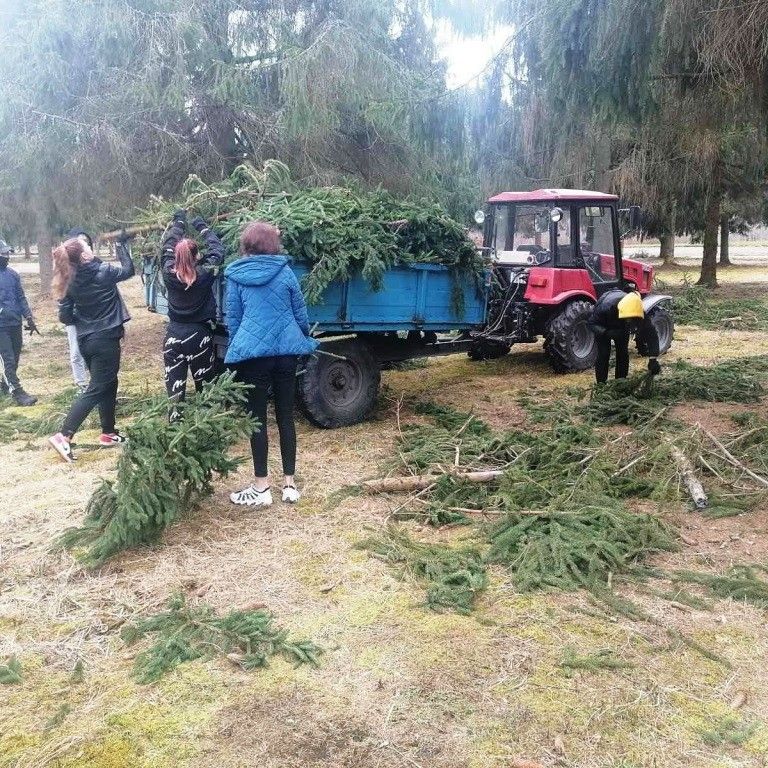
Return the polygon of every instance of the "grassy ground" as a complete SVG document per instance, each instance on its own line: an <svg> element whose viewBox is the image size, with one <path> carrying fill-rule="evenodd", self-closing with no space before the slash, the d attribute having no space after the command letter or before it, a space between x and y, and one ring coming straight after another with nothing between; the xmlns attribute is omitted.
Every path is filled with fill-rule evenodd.
<svg viewBox="0 0 768 768"><path fill-rule="evenodd" d="M431 613L423 607L423 591L353 546L381 527L399 500L352 497L339 502L333 494L349 482L373 476L393 449L399 403L417 395L473 411L496 427L517 426L526 419L516 400L524 393L557 400L568 387L589 382L589 374L558 378L550 372L538 348L520 348L504 359L477 365L460 356L428 362L423 368L385 373L383 399L373 422L329 433L300 424L300 479L306 495L298 507L254 513L227 504L227 492L250 481L247 464L194 517L168 531L159 546L127 553L97 572L84 572L69 555L49 551L54 536L79 521L94 483L114 469L115 452L93 448L94 432L79 435L83 451L75 467L60 463L41 437L0 444L0 661L14 653L24 666L22 683L0 687L0 767L125 768L272 766L483 768L533 764L597 768L718 768L765 765L768 761L768 636L765 613L746 604L720 600L711 612L643 594L632 595L659 623L638 623L597 610L582 593L518 595L498 570L473 617ZM283 625L326 648L320 668L294 667L278 659L266 670L247 673L225 661L187 663L155 685L138 686L130 676L133 653L120 642L118 628L135 616L155 612L176 589L224 611L253 602L264 603ZM671 504L663 512L686 536L682 551L656 558L662 567L722 570L739 561L768 564L768 510L713 521ZM159 388L162 320L144 311L137 280L124 290L134 316L125 347L121 394L129 399ZM51 305L35 300L43 336L29 342L21 368L24 384L45 403L69 383L65 338L56 328ZM768 353L767 334L734 330L721 332L680 327L670 358L705 362L727 357ZM677 408L676 416L723 434L733 405ZM724 293L760 295L762 270L733 268L722 275ZM562 663L574 655L600 657L605 651L626 664L613 669L576 669ZM732 662L732 670L673 640L664 629L678 629ZM664 270L662 278L674 286L682 280L682 271ZM0 421L19 410L0 410ZM461 529L444 534L460 541ZM36 298L31 275L26 286Z"/></svg>

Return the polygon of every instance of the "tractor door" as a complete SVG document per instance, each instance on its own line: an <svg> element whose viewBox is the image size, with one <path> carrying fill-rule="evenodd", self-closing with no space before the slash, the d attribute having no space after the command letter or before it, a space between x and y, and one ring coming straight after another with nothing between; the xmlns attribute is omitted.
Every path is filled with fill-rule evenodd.
<svg viewBox="0 0 768 768"><path fill-rule="evenodd" d="M598 296L622 284L616 214L614 206L608 205L584 204L574 207L572 219L577 235L577 247L584 265L593 283Z"/></svg>

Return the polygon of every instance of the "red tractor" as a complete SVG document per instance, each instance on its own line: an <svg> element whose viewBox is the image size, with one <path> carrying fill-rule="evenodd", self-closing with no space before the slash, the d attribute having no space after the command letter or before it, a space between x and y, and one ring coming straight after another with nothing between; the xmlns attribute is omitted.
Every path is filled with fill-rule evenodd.
<svg viewBox="0 0 768 768"><path fill-rule="evenodd" d="M579 371L593 367L596 355L596 342L587 322L593 306L600 295L613 288L635 289L642 295L646 315L651 318L658 332L661 355L669 349L673 336L673 320L668 308L671 297L652 293L653 268L635 260L623 259L619 222L618 198L612 195L582 190L542 189L530 192L505 192L489 198L487 212L477 211L476 221L484 226L484 250L493 261L487 325L480 333L472 333L474 341L469 354L475 360L505 355L514 343L532 343L543 337L545 351L557 372ZM629 208L629 229L635 229L639 208ZM647 354L638 342L638 353Z"/></svg>

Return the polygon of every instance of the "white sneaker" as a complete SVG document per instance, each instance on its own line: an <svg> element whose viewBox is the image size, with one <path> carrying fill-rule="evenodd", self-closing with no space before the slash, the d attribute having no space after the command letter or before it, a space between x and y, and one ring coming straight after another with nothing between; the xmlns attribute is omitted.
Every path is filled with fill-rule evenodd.
<svg viewBox="0 0 768 768"><path fill-rule="evenodd" d="M283 487L282 496L282 502L293 504L298 502L301 495L295 486L287 485Z"/></svg>
<svg viewBox="0 0 768 768"><path fill-rule="evenodd" d="M233 504L240 505L262 507L268 507L272 505L273 501L271 490L268 488L262 491L258 491L252 484L241 491L230 494L230 499Z"/></svg>

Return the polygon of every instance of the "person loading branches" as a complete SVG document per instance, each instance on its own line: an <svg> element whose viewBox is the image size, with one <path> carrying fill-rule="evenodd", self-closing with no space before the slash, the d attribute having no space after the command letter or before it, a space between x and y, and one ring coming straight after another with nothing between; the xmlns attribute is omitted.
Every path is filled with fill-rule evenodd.
<svg viewBox="0 0 768 768"><path fill-rule="evenodd" d="M111 446L127 442L115 428L115 416L122 341L124 334L124 325L130 318L127 308L117 288L117 283L127 280L136 273L127 243L128 237L118 239L116 250L120 265L107 264L97 258L84 240L76 238L69 239L53 250L53 293L59 300L59 320L66 325L75 325L78 345L90 374L90 381L85 391L75 400L62 424L61 431L49 438L50 444L65 461L73 462L72 439L91 411L98 406L101 425L100 445Z"/></svg>
<svg viewBox="0 0 768 768"><path fill-rule="evenodd" d="M222 264L225 254L224 244L200 216L190 222L205 242L206 252L200 251L195 240L186 237L186 210L177 210L162 243L162 274L167 293L169 322L163 348L166 388L169 399L173 402L184 401L188 374L191 373L196 390L200 391L204 383L212 380L215 375L215 355L213 335L216 319L216 304L213 288L217 268ZM168 418L172 422L180 419L180 411L172 407Z"/></svg>
<svg viewBox="0 0 768 768"><path fill-rule="evenodd" d="M657 359L659 352L659 337L652 321L645 316L642 299L639 293L634 291L626 293L618 288L604 293L595 304L588 323L595 336L597 345L597 358L594 366L597 384L605 383L608 378L612 340L616 350L616 361L615 376L617 380L627 378L629 370L629 342L632 334L641 342L649 352L648 370L652 376L659 375L661 367Z"/></svg>

